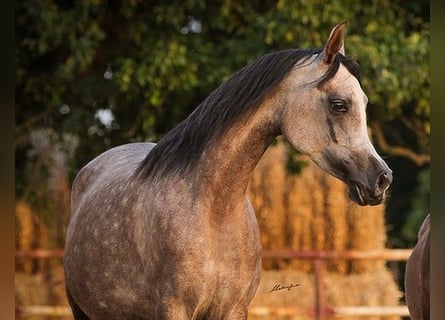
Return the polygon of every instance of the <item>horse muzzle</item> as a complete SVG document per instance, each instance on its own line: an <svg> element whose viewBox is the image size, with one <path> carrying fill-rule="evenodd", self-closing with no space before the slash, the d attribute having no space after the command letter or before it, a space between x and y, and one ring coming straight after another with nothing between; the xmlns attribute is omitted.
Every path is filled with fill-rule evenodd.
<svg viewBox="0 0 445 320"><path fill-rule="evenodd" d="M369 205L373 206L381 204L386 198L386 192L391 184L393 179L391 169L386 170L376 175L375 179L372 179L373 183L368 186L360 182L356 181L352 181L348 183L349 192L349 196L353 201L362 206Z"/></svg>
<svg viewBox="0 0 445 320"><path fill-rule="evenodd" d="M340 148L335 145L333 147L327 148L322 152L312 155L312 160L325 170L345 183L348 187L351 200L362 206L369 205L377 205L382 203L386 198L387 191L393 180L392 170L388 166L378 155L372 153L368 150L357 150L353 152L345 148Z"/></svg>

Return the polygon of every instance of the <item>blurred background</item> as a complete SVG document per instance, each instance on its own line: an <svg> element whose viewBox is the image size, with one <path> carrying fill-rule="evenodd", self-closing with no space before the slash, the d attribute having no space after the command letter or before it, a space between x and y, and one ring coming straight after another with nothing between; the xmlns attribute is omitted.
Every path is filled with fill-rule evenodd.
<svg viewBox="0 0 445 320"><path fill-rule="evenodd" d="M377 149L395 173L389 199L384 206L360 208L351 203L343 184L322 172L281 139L269 150L255 172L249 190L258 218L265 250L351 250L412 248L416 242L418 229L429 208L430 156L429 1L397 1L376 0L290 1L247 0L207 1L191 0L177 1L22 0L15 3L16 115L15 191L16 195L16 250L63 249L66 228L70 214L70 189L73 178L79 169L98 154L116 145L136 141L157 141L176 124L187 116L199 103L234 72L266 53L288 48L323 46L332 27L341 21L347 20L346 53L357 59L361 66L362 87L370 99L367 110L370 136ZM341 288L333 296L339 296L343 286L361 283L357 291L369 286L368 293L375 289L377 300L403 302L403 279L404 263L359 260L329 262L326 266L333 278L327 278L331 288ZM16 264L16 301L18 305L64 304L62 261L58 257L49 259L17 259ZM295 273L300 282L314 270L308 261L264 259L264 271ZM364 304L367 297L359 301L330 299L333 304ZM382 282L394 284L384 294ZM275 277L265 288L270 290L276 282ZM256 297L258 304L268 302Z"/></svg>

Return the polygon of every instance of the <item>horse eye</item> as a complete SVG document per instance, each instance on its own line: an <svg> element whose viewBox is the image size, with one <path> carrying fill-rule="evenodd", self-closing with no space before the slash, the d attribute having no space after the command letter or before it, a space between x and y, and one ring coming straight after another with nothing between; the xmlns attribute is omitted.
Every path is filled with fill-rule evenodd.
<svg viewBox="0 0 445 320"><path fill-rule="evenodd" d="M336 113L345 113L348 111L348 107L347 103L343 100L339 99L332 99L330 102L330 110Z"/></svg>

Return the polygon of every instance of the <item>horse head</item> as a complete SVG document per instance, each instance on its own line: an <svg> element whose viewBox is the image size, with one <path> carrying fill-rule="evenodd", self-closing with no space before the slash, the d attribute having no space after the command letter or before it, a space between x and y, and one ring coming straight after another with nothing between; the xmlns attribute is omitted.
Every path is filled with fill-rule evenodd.
<svg viewBox="0 0 445 320"><path fill-rule="evenodd" d="M283 134L294 146L299 151L307 155L323 169L347 184L350 197L353 201L361 205L376 205L382 203L386 196L386 192L392 181L392 172L384 161L377 153L368 136L366 116L366 107L368 99L361 87L358 74L358 63L350 57L345 56L344 45L345 23L343 22L333 28L325 46L320 50L306 59L296 64L293 70L283 82L282 86L287 86L285 92L281 128Z"/></svg>

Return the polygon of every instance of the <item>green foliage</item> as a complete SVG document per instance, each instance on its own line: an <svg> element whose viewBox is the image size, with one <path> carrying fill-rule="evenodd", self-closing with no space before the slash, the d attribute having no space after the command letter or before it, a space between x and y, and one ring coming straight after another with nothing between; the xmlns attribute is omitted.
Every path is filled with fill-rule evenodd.
<svg viewBox="0 0 445 320"><path fill-rule="evenodd" d="M18 197L38 198L38 192L25 192L31 182L28 172L34 172L36 164L29 159L30 135L36 130L51 128L60 142L67 132L79 140L71 170L71 176L90 159L111 146L131 141L157 140L188 114L214 89L238 69L265 53L291 47L322 46L333 26L343 20L347 20L346 52L358 59L362 67L362 84L370 99L368 110L370 123L380 122L389 143L403 146L417 153L428 153L430 124L429 101L429 3L425 1L404 1L370 0L365 3L349 0L328 2L319 0L240 1L230 0L211 1L187 0L181 2L132 0L119 2L91 0L24 0L16 3L16 100L17 147L16 168ZM104 125L95 116L98 109L110 109L115 117L112 125Z"/></svg>
<svg viewBox="0 0 445 320"><path fill-rule="evenodd" d="M302 154L297 150L288 142L284 140L281 142L284 143L287 152L285 169L286 168L286 173L293 175L297 175L301 174L304 168L308 165L307 161L298 159L298 155Z"/></svg>
<svg viewBox="0 0 445 320"><path fill-rule="evenodd" d="M421 138L416 148L421 151L428 151L429 117L429 39L428 2L404 2L372 1L365 6L355 1L255 1L248 3L233 1L208 2L186 0L180 5L169 3L154 4L136 0L115 4L92 1L28 1L17 3L17 125L40 110L46 111L46 116L59 124L58 131L85 132L94 122L94 111L109 106L116 115L118 132L107 132L114 144L130 139L157 139L187 114L213 89L239 68L264 53L290 47L322 46L331 27L342 20L348 20L347 51L359 59L363 68L363 85L370 98L370 120L387 121L403 118ZM71 107L71 114L61 117L58 110L64 103ZM108 81L102 77L109 65L113 75ZM189 27L194 23L200 23L200 30L194 31ZM71 119L82 119L82 125Z"/></svg>
<svg viewBox="0 0 445 320"><path fill-rule="evenodd" d="M412 207L411 211L407 216L406 224L404 226L402 230L402 234L406 240L410 242L413 246L417 241L418 237L418 233L423 221L429 212L427 209L429 208L430 189L430 169L428 168L419 172L418 177L418 184L416 192L416 196L412 200Z"/></svg>

